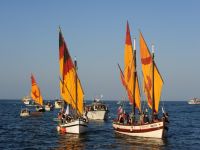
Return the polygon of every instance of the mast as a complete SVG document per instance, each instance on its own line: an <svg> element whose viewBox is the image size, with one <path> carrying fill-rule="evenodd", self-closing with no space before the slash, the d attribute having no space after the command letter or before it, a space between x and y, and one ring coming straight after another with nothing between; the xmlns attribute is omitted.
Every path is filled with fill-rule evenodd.
<svg viewBox="0 0 200 150"><path fill-rule="evenodd" d="M133 57L134 65L135 71L134 69L134 74L133 87L133 109L132 107L133 111L134 117L133 119L135 120L135 93L136 79L137 72L136 71L136 42L134 37L133 44L134 56Z"/></svg>
<svg viewBox="0 0 200 150"><path fill-rule="evenodd" d="M77 101L78 96L77 92L78 94L77 89L77 65L76 56L74 61L75 67L75 92L76 106L76 115L77 113Z"/></svg>
<svg viewBox="0 0 200 150"><path fill-rule="evenodd" d="M154 64L155 66L154 57L154 44L152 44L152 122L154 119L155 106L155 102L154 89Z"/></svg>

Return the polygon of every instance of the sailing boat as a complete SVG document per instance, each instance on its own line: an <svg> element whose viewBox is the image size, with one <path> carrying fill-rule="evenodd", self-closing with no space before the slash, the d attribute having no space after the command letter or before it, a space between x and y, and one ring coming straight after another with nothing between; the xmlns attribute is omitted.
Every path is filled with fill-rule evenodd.
<svg viewBox="0 0 200 150"><path fill-rule="evenodd" d="M140 34L140 50L141 56L142 70L144 78L145 88L145 94L147 98L149 106L152 110L152 115L151 120L149 120L147 112L142 112L141 107L141 97L136 66L136 53L135 38L134 40L134 44L133 48L131 39L129 25L127 21L126 39L125 44L124 68L124 73L118 64L120 71L120 75L123 86L124 86L131 104L132 104L132 112L129 118L129 114L124 113L123 111L119 111L118 115L118 119L113 121L113 127L116 132L127 135L131 136L146 137L159 138L163 138L166 132L166 126L167 116L162 118L158 118L158 111L161 92L163 81L161 76L156 66L154 59L154 52L151 54L149 51L147 46L141 33ZM136 119L136 110L141 115Z"/></svg>
<svg viewBox="0 0 200 150"><path fill-rule="evenodd" d="M31 90L31 94L30 94L32 99L34 100L37 105L36 107L36 111L40 112L44 112L45 110L43 107L43 100L39 87L36 82L35 78L34 77L32 73L31 76L31 84L32 82Z"/></svg>
<svg viewBox="0 0 200 150"><path fill-rule="evenodd" d="M66 44L62 35L61 29L59 27L59 55L60 75L60 94L62 98L67 104L66 113L62 112L58 115L60 115L60 122L57 127L57 130L61 132L68 133L74 133L78 134L86 132L88 125L87 127L88 122L87 118L83 115L84 109L83 111L83 106L84 96L83 89L81 85L80 79L78 78L77 71L77 63L76 58L73 64L73 62L70 55ZM70 111L69 109L68 105L69 107L70 105Z"/></svg>

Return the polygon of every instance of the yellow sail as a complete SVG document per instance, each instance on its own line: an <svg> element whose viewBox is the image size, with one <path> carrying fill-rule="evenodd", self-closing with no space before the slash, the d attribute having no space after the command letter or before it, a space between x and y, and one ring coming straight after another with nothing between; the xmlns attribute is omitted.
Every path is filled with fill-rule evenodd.
<svg viewBox="0 0 200 150"><path fill-rule="evenodd" d="M153 61L152 56L142 35L142 33L140 33L140 52L142 68L143 75L144 81L144 89L145 93L148 103L149 106L152 110L152 106L153 102L152 100L153 90L154 92L154 103L155 107L153 111L158 112L160 99L162 90L163 82L162 78L157 68L155 62L154 64L154 68L152 68L153 64ZM153 83L153 78L154 78L154 91L152 87ZM152 77L153 73L152 73L154 69L154 76L155 77Z"/></svg>
<svg viewBox="0 0 200 150"><path fill-rule="evenodd" d="M126 84L126 88L130 102L133 103L135 103L136 107L140 110L141 109L140 100L140 94L139 85L137 77L136 68L136 56L134 56L133 51L132 43L131 38L129 26L128 22L127 21L126 38L125 42L124 57L124 80Z"/></svg>
<svg viewBox="0 0 200 150"><path fill-rule="evenodd" d="M83 99L84 95L80 80L79 81L78 76L76 70L76 69L72 60L65 42L61 32L60 30L59 35L59 56L60 74L61 77L60 82L60 91L61 95L65 102L66 102L71 105L74 109L77 109L77 111L79 114L83 114ZM77 88L76 86L77 84Z"/></svg>
<svg viewBox="0 0 200 150"><path fill-rule="evenodd" d="M84 93L82 88L81 83L79 79L77 79L77 95L76 92L76 73L74 68L70 70L71 71L67 73L64 78L64 88L63 88L64 90L63 99L75 109L77 109L77 110L79 114L83 114L83 105ZM62 82L61 84L63 84Z"/></svg>
<svg viewBox="0 0 200 150"><path fill-rule="evenodd" d="M162 90L163 82L161 75L159 72L157 67L156 66L155 64L154 69L154 90L155 104L155 111L158 112L160 99L161 97Z"/></svg>
<svg viewBox="0 0 200 150"><path fill-rule="evenodd" d="M77 91L77 97L78 95L77 101L77 105L78 111L82 116L84 109L83 102L84 98L84 94L81 84L80 80L78 78Z"/></svg>
<svg viewBox="0 0 200 150"><path fill-rule="evenodd" d="M30 94L33 100L38 104L42 106L43 106L43 99L38 85L37 84L35 79L33 75L31 75L31 84L32 82L31 90L31 94Z"/></svg>

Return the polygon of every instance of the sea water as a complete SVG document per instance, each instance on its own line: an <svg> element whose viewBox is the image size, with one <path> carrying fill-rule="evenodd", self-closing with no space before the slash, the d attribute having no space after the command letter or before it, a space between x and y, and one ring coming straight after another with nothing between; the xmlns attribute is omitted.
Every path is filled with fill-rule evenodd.
<svg viewBox="0 0 200 150"><path fill-rule="evenodd" d="M41 115L24 118L20 118L20 110L24 106L20 100L0 100L0 150L9 149L7 150L15 149L19 150L28 149L42 149L40 150L57 149L59 150L64 149L85 149L89 150L98 149L115 149L119 150L124 149L128 150L129 149L148 150L155 149L193 149L200 149L200 105L188 105L187 102L179 101L165 101L164 106L165 110L169 113L169 118L170 122L169 127L168 134L167 138L163 139L141 138L127 136L115 133L112 127L112 121L117 115L117 110L118 106L117 101L103 101L108 105L109 109L109 118L105 121L90 121L88 129L88 132L82 135L68 134L61 134L56 131L57 122L56 121L57 114L59 110L49 111L51 112L45 112ZM127 113L131 111L131 107L129 107L129 103L127 101L125 105Z"/></svg>

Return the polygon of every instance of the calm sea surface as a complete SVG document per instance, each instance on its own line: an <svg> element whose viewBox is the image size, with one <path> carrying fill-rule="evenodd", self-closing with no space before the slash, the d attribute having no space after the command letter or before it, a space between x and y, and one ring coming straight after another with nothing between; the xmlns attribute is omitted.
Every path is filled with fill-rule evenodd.
<svg viewBox="0 0 200 150"><path fill-rule="evenodd" d="M180 150L187 149L200 149L200 105L189 105L185 102L165 102L164 105L169 114L170 120L170 124L168 133L168 137L165 139L160 139L138 138L121 135L114 132L112 128L112 119L116 117L116 111L118 106L116 101L105 101L106 104L108 104L110 112L108 121L91 121L89 124L89 131L83 135L63 134L59 134L56 130L57 122L53 121L56 117L59 110L55 110L50 112L46 112L41 116L25 118L20 118L19 114L22 106L24 106L20 100L0 100L0 150L9 149L31 149L39 149L43 150L50 149L59 149L57 150L66 149L87 149L91 150L96 149L118 149L116 150L127 149L125 150L134 149L140 150L147 149L176 149Z"/></svg>

